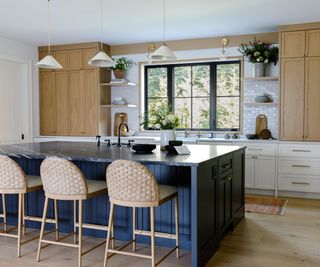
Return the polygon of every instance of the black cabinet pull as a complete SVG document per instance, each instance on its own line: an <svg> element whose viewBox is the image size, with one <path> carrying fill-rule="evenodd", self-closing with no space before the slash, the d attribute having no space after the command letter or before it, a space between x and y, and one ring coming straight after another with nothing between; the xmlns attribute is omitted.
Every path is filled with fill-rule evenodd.
<svg viewBox="0 0 320 267"><path fill-rule="evenodd" d="M225 169L226 168L231 168L232 164L231 166L231 163L227 163L221 166Z"/></svg>
<svg viewBox="0 0 320 267"><path fill-rule="evenodd" d="M212 166L212 172L211 179L214 180L216 179L216 172L217 174L216 170L216 166Z"/></svg>
<svg viewBox="0 0 320 267"><path fill-rule="evenodd" d="M232 180L232 176L228 176L224 178L225 182L228 182Z"/></svg>

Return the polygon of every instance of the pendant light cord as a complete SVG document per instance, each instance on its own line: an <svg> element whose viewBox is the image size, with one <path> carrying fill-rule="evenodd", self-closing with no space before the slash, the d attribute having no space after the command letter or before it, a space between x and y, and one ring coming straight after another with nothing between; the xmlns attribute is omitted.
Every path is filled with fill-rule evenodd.
<svg viewBox="0 0 320 267"><path fill-rule="evenodd" d="M103 0L100 0L100 48L102 52L103 50L102 38L103 32Z"/></svg>
<svg viewBox="0 0 320 267"><path fill-rule="evenodd" d="M48 29L47 37L48 41L48 50L50 56L51 53L51 47L50 36L51 38L50 34L51 30L50 19L50 0L48 0L48 19L47 23Z"/></svg>
<svg viewBox="0 0 320 267"><path fill-rule="evenodd" d="M164 23L163 27L164 25L163 29L164 27L163 34L163 42L165 45L166 37L166 0L163 0L163 23Z"/></svg>

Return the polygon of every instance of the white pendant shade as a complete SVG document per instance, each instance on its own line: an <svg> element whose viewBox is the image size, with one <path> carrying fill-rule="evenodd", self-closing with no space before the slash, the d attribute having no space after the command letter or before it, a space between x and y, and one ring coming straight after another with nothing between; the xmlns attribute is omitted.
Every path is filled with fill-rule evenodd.
<svg viewBox="0 0 320 267"><path fill-rule="evenodd" d="M163 60L161 61L170 60L176 60L177 58L167 45L164 42L163 45L158 48L151 56L151 59L154 60Z"/></svg>
<svg viewBox="0 0 320 267"><path fill-rule="evenodd" d="M105 53L105 52L101 51L91 59L88 62L88 64L96 67L114 67L115 65L114 61Z"/></svg>
<svg viewBox="0 0 320 267"><path fill-rule="evenodd" d="M63 67L56 61L54 57L49 54L37 63L36 62L36 66L41 67L39 68L52 69L62 69Z"/></svg>

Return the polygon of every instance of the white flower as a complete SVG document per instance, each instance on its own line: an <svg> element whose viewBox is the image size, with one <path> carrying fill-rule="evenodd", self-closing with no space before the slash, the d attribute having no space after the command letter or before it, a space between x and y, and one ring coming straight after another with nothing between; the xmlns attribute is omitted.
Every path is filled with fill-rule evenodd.
<svg viewBox="0 0 320 267"><path fill-rule="evenodd" d="M269 63L269 61L270 60L266 59L265 58L264 63Z"/></svg>
<svg viewBox="0 0 320 267"><path fill-rule="evenodd" d="M173 114L169 114L166 119L170 122L174 122L175 120L175 116Z"/></svg>
<svg viewBox="0 0 320 267"><path fill-rule="evenodd" d="M259 62L260 62L260 58L257 58L256 61Z"/></svg>
<svg viewBox="0 0 320 267"><path fill-rule="evenodd" d="M160 124L156 124L155 123L154 128L159 129L160 129L161 125L160 127Z"/></svg>
<svg viewBox="0 0 320 267"><path fill-rule="evenodd" d="M164 126L168 123L167 122L165 118L162 122L162 123Z"/></svg>
<svg viewBox="0 0 320 267"><path fill-rule="evenodd" d="M254 53L255 58L256 57L260 56L260 51L259 53L258 51Z"/></svg>

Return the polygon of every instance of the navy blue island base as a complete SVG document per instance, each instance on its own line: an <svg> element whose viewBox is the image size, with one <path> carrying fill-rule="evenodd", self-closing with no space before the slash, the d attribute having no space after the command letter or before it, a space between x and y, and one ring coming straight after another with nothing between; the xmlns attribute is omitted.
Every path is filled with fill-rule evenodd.
<svg viewBox="0 0 320 267"><path fill-rule="evenodd" d="M244 216L244 147L207 145L188 145L191 155L169 155L157 148L153 154L143 155L135 154L128 148L115 148L97 147L95 143L63 142L46 142L40 143L9 145L0 145L0 154L8 155L20 165L27 175L39 175L41 162L47 156L58 156L71 160L81 169L88 179L105 180L105 174L107 166L116 159L125 159L138 161L147 166L154 174L160 184L174 185L178 187L179 207L180 247L187 250L191 250L191 267L204 266L219 247L219 243L228 231L233 229ZM98 224L107 225L109 213L108 195L86 201L83 212L84 222ZM115 207L115 240L132 240L132 209L123 207ZM156 231L175 234L174 209L174 203L169 202L156 209L155 218ZM69 201L59 201L58 207L59 213L59 227L62 232L73 232L73 204ZM44 192L28 193L26 204L27 214L31 216L42 216L44 201ZM8 223L15 225L17 221L17 196L7 194L7 203ZM137 212L137 225L139 229L150 230L149 209L139 208ZM175 246L175 240L163 239L159 238L155 240L157 245L171 247ZM106 232L86 229L83 234L92 236L106 238ZM150 238L142 236L137 236L137 242L150 243ZM34 222L27 222L27 227L40 228L40 223ZM48 217L53 217L53 203L49 203Z"/></svg>

